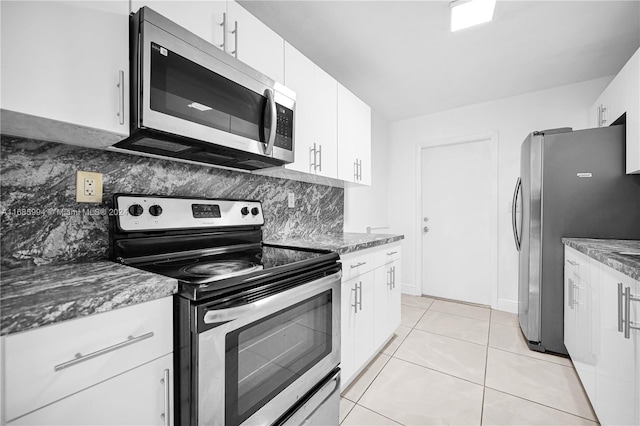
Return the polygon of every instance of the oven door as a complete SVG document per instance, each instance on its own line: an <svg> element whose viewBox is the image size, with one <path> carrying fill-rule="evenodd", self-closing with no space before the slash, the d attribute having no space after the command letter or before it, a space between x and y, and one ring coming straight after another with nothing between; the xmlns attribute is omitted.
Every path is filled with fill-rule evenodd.
<svg viewBox="0 0 640 426"><path fill-rule="evenodd" d="M231 425L250 424L272 424L309 392L340 364L340 293L341 271L330 275L260 299L245 305L222 309L216 309L204 306L198 308L198 321L206 330L197 333L197 425L219 424Z"/></svg>

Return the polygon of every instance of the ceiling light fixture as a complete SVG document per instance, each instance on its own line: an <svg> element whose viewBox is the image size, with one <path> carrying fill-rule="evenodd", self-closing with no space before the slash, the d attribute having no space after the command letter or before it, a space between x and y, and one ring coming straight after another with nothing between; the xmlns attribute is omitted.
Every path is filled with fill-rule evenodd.
<svg viewBox="0 0 640 426"><path fill-rule="evenodd" d="M451 31L453 32L483 23L492 21L496 0L457 0L450 3L451 27Z"/></svg>

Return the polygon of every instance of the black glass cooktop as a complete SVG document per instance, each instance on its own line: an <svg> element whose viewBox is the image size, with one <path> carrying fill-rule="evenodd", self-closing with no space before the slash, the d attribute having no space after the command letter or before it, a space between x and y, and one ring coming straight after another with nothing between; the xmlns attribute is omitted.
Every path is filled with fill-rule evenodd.
<svg viewBox="0 0 640 426"><path fill-rule="evenodd" d="M307 269L316 265L338 260L338 255L329 251L309 251L290 248L264 245L247 248L239 251L231 250L225 252L185 257L163 259L137 263L132 266L155 273L178 279L182 282L194 285L214 284L232 278L242 278L248 281L280 273L284 271L298 268Z"/></svg>

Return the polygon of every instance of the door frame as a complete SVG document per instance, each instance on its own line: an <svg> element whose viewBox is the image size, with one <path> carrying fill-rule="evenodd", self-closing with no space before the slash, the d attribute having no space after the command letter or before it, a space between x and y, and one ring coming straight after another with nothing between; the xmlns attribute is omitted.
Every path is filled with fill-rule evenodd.
<svg viewBox="0 0 640 426"><path fill-rule="evenodd" d="M418 143L416 149L416 196L417 204L415 220L415 231L418 238L416 242L416 259L415 278L417 295L421 295L423 287L423 267L422 263L423 255L423 243L422 230L423 226L422 215L422 174L423 170L422 155L424 149L464 144L490 140L490 154L491 158L490 169L490 200L491 208L490 215L491 219L489 231L490 237L489 245L490 249L490 302L492 308L497 309L498 305L498 250L499 232L498 223L499 219L498 200L498 131L445 139L439 139Z"/></svg>

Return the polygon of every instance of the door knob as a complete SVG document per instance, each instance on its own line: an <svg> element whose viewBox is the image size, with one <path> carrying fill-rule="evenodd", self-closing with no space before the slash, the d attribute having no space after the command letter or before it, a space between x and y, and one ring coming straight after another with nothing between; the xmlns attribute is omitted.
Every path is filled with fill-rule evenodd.
<svg viewBox="0 0 640 426"><path fill-rule="evenodd" d="M426 225L423 229L423 233L425 233L425 234L429 232L429 227L427 226Z"/></svg>

